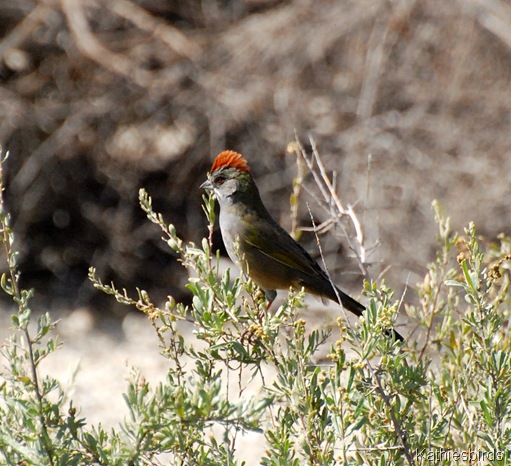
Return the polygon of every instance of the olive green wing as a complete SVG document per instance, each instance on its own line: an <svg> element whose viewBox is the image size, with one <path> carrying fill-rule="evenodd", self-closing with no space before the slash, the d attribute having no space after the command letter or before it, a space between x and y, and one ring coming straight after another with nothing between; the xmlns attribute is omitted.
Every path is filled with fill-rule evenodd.
<svg viewBox="0 0 511 466"><path fill-rule="evenodd" d="M298 244L284 229L274 222L271 236L260 232L256 235L252 234L240 239L269 258L294 270L313 277L317 276L318 273L325 276L325 272L300 244Z"/></svg>

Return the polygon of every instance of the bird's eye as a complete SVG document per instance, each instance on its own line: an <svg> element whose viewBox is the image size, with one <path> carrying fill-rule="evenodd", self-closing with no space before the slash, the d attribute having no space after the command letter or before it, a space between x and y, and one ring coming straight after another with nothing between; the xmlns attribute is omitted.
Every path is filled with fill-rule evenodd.
<svg viewBox="0 0 511 466"><path fill-rule="evenodd" d="M218 185L222 185L225 181L225 177L221 176L217 176L219 177L215 178L215 183Z"/></svg>

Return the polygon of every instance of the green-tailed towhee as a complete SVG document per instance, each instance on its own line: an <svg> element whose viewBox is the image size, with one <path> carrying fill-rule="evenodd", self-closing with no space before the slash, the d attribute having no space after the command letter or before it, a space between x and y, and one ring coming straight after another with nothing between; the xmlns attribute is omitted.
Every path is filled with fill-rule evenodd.
<svg viewBox="0 0 511 466"><path fill-rule="evenodd" d="M247 162L240 154L233 151L224 151L217 156L212 166L208 179L200 187L213 191L220 206L220 227L224 243L229 256L265 293L271 303L276 297L276 290L293 288L298 289L304 288L308 292L337 302L341 301L343 307L360 317L365 307L332 284L326 273L317 263L271 216L263 204L257 187L252 176Z"/></svg>

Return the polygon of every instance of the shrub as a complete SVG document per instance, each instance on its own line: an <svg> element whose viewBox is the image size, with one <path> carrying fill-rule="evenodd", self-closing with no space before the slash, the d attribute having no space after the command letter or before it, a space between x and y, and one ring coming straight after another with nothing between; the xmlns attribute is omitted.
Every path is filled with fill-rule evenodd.
<svg viewBox="0 0 511 466"><path fill-rule="evenodd" d="M507 464L511 445L511 362L509 329L509 278L511 239L503 236L484 251L472 223L461 236L450 231L449 223L435 202L439 250L419 288L418 305L405 307L415 326L404 346L380 331L394 321L401 302L384 283L365 283L364 291L370 301L364 317L352 327L340 319L336 329L313 330L299 315L304 292L291 292L281 307L268 313L263 297L249 280L231 279L229 271L218 278L218 254L212 251L211 239L204 239L200 245L185 244L159 214L153 211L150 197L142 189L139 202L150 220L160 226L168 246L179 256L183 266L194 273L187 286L194 296L190 307L169 299L159 308L142 289L132 298L127 291L101 282L91 267L90 278L95 286L119 301L143 311L159 337L162 354L171 364L165 381L153 387L135 372L124 396L131 415L118 428L107 431L100 426L88 427L60 384L51 374L41 377L38 364L61 346L53 333L56 324L47 312L40 316L34 329L29 302L32 292L20 289L8 213L2 212L0 220L8 268L1 281L2 289L11 296L18 309L12 317L13 335L2 347L4 367L0 376L0 457L5 464L47 465L126 465L159 464L164 453L171 464L235 465L238 433L252 431L268 444L261 465L404 464L451 464L455 461ZM319 365L314 357L332 330L338 341L330 347L329 363ZM195 340L186 341L180 333L180 322L193 321ZM205 197L204 209L211 226L215 221L212 197Z"/></svg>

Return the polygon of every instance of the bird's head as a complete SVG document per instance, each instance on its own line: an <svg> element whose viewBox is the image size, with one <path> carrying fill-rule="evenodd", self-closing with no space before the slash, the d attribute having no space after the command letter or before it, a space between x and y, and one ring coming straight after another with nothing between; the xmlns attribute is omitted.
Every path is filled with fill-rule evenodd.
<svg viewBox="0 0 511 466"><path fill-rule="evenodd" d="M213 163L208 179L201 186L202 188L213 191L220 204L229 199L234 202L236 197L243 198L257 189L252 178L247 161L239 153L232 151L222 151L216 158Z"/></svg>

